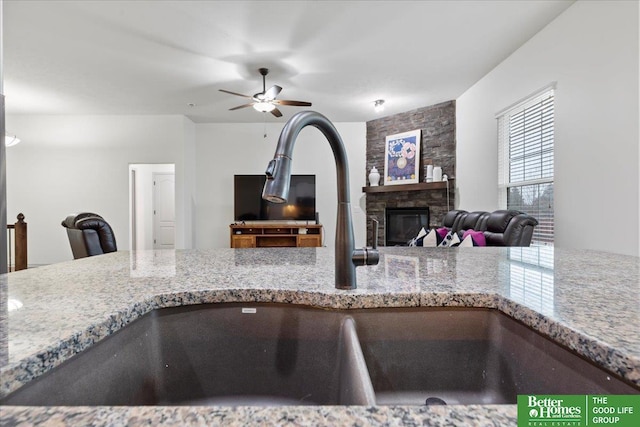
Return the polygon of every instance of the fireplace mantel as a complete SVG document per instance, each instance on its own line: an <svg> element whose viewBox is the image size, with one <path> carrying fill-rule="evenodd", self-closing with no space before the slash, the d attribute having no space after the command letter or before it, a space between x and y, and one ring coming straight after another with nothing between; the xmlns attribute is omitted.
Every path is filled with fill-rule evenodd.
<svg viewBox="0 0 640 427"><path fill-rule="evenodd" d="M441 182L431 182L429 183L425 182L409 184L387 185L362 187L362 191L366 193L378 193L400 191L413 191L436 190L447 189L447 181L443 181ZM449 179L448 181L451 189L453 187L454 179Z"/></svg>

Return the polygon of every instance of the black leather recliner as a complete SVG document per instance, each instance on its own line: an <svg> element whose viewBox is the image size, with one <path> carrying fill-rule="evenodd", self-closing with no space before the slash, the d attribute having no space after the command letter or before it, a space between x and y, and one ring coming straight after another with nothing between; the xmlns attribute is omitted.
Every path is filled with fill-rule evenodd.
<svg viewBox="0 0 640 427"><path fill-rule="evenodd" d="M443 222L443 226L450 229L457 231L459 230L461 220L463 219L468 212L464 210L451 210L444 215Z"/></svg>
<svg viewBox="0 0 640 427"><path fill-rule="evenodd" d="M531 242L534 229L538 222L535 218L531 216L516 210L498 210L489 214L484 232L487 245L492 246L529 246Z"/></svg>
<svg viewBox="0 0 640 427"><path fill-rule="evenodd" d="M115 236L111 227L101 216L96 214L88 213L72 214L62 221L62 226L66 228L74 259L103 254L117 251Z"/></svg>
<svg viewBox="0 0 640 427"><path fill-rule="evenodd" d="M455 230L461 238L465 230L466 231L469 230L482 231L486 231L487 220L490 213L483 211L475 211L473 212L469 212L463 215L458 222L458 226Z"/></svg>
<svg viewBox="0 0 640 427"><path fill-rule="evenodd" d="M479 211L471 212L460 210L455 210L447 213L443 219L443 226L455 231L461 239L466 230L482 231L485 237L487 246L530 246L534 229L538 222L534 217L516 210L499 210L492 212Z"/></svg>

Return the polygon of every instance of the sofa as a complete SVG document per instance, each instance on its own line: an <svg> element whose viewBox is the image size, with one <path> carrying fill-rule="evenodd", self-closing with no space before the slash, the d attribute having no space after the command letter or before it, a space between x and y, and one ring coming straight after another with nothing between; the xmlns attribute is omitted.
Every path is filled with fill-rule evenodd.
<svg viewBox="0 0 640 427"><path fill-rule="evenodd" d="M534 229L538 222L535 218L525 213L515 210L497 210L492 212L480 211L469 212L462 210L454 210L447 212L443 218L443 227L458 234L459 239L462 241L465 233L471 231L482 232L487 246L529 246L531 242Z"/></svg>
<svg viewBox="0 0 640 427"><path fill-rule="evenodd" d="M62 226L66 228L74 259L76 259L108 253L117 251L115 236L111 227L101 216L94 213L87 212L83 213L69 215L62 222Z"/></svg>

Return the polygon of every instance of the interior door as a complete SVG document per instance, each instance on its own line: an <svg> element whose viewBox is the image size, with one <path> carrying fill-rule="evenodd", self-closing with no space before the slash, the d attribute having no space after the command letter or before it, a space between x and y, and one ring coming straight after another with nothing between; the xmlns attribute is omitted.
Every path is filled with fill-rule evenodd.
<svg viewBox="0 0 640 427"><path fill-rule="evenodd" d="M153 173L153 203L154 207L153 216L154 220L153 233L154 249L175 249L175 173Z"/></svg>

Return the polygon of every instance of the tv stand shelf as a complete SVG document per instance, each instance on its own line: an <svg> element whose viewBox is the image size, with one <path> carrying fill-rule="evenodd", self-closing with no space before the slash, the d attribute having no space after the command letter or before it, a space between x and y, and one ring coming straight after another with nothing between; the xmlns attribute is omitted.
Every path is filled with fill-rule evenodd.
<svg viewBox="0 0 640 427"><path fill-rule="evenodd" d="M273 223L257 224L230 224L230 248L254 248L277 247L320 247L322 244L322 225L318 224L303 225L299 224Z"/></svg>

